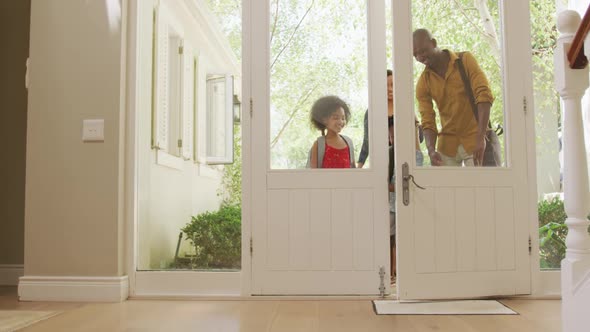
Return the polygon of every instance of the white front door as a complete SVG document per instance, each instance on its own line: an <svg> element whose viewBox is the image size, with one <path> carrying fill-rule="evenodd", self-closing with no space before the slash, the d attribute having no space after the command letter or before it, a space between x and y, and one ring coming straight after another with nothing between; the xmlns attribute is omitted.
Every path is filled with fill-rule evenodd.
<svg viewBox="0 0 590 332"><path fill-rule="evenodd" d="M371 153L371 166L364 169L305 169L307 152L320 132L309 126L309 110L314 100L323 95L336 94L351 105L352 118L342 133L354 137L357 154L352 158L357 159L362 138L363 116L366 109L374 110L382 119L386 104L385 16L383 1L277 1L246 1L245 37L251 41L244 54L246 89L251 97L251 148L252 256L252 295L267 295L378 294L382 279L388 284L388 273L380 278L380 268L388 272L388 210L386 176L387 161L385 153ZM370 112L370 144L372 151L387 151L385 122L376 123ZM354 91L352 79L365 81L360 89ZM348 17L351 11L359 14L353 20Z"/></svg>
<svg viewBox="0 0 590 332"><path fill-rule="evenodd" d="M463 298L499 295L529 294L531 290L529 235L530 212L529 177L527 172L526 99L531 103L530 87L531 57L528 18L528 1L499 1L498 10L500 19L501 75L503 86L501 93L503 101L505 150L505 167L489 168L475 167L416 167L414 132L414 86L406 82L413 82L412 35L412 0L397 0L393 2L395 91L396 121L396 179L402 179L402 164L406 163L417 184L427 188L423 191L410 182L408 206L403 204L403 180L396 183L397 197L398 295L401 300L415 299ZM443 35L436 38L441 48L454 47ZM462 24L461 13L457 12L457 20L446 17L451 25ZM476 54L476 57L493 56L489 54ZM473 19L477 22L476 10Z"/></svg>

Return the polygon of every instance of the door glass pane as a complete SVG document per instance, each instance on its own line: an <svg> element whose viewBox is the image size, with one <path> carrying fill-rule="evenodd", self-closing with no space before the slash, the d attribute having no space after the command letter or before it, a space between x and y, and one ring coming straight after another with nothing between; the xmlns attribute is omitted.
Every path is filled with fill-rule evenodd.
<svg viewBox="0 0 590 332"><path fill-rule="evenodd" d="M563 201L563 155L561 135L561 123L562 117L559 97L554 87L554 64L553 60L555 43L558 36L556 25L556 0L536 0L530 2L531 20L531 32L535 118L537 181L538 202L540 265L541 269L560 269L561 261L565 256L565 237L568 229L564 223L566 218Z"/></svg>
<svg viewBox="0 0 590 332"><path fill-rule="evenodd" d="M171 147L182 148L190 141L186 153L173 155L154 146L151 135L153 123L150 112L139 112L138 117L138 270L193 270L197 271L226 270L234 271L241 269L241 149L239 116L235 120L227 118L235 112L239 115L240 102L241 20L241 1L207 0L206 20L198 21L185 12L186 8L178 1L162 0L156 10L158 19L155 25L166 23L179 29L184 41L181 53L177 43L172 49L182 54L186 67L183 73L183 79L170 86L170 96L177 96L177 108L181 108L186 116L178 135L170 140ZM218 158L230 154L228 140L233 139L234 148L233 164L211 165L211 158ZM210 73L221 73L236 77L233 81L234 87L233 105L228 105L231 83L225 78L211 77ZM201 37L220 29L214 36L222 36L217 42L204 42ZM149 54L153 51L150 44L141 47L141 54ZM143 70L138 73L146 81L150 81L150 72ZM233 121L235 136L227 130L228 119ZM142 40L149 40L151 36L142 35ZM202 6L196 6L193 10L203 10Z"/></svg>
<svg viewBox="0 0 590 332"><path fill-rule="evenodd" d="M504 112L502 64L502 39L499 2L495 0L480 1L464 0L412 0L414 38L414 80L416 96L415 104L417 121L416 134L411 140L416 142L417 164L420 164L420 150L424 156L424 166L468 166L479 163L476 156L484 152L483 146L483 132L487 133L486 145L496 148L495 153L491 148L485 149L483 160L483 166L506 166L504 150ZM486 126L484 119L488 109L490 127ZM460 59L466 74L462 75L457 59ZM463 77L471 86L466 87ZM473 98L470 98L468 91L472 92Z"/></svg>
<svg viewBox="0 0 590 332"><path fill-rule="evenodd" d="M344 160L358 161L364 134L364 117L368 107L367 72L367 6L364 0L341 1L285 0L271 0L270 5L270 161L271 169L301 169L307 167L310 149L318 137L322 135L320 130L312 124L311 110L314 103L324 96L335 96L339 98L323 98L316 106L316 125L322 128L326 126L326 147L324 163L344 167L348 165ZM336 133L350 137L349 142L339 137ZM354 155L350 155L349 145L354 146ZM343 102L348 106L339 111ZM333 161L330 156L338 156Z"/></svg>

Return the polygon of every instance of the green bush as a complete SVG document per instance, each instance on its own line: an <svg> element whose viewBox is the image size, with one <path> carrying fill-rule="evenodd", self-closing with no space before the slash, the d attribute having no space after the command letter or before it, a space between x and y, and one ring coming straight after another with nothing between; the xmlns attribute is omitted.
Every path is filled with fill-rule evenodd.
<svg viewBox="0 0 590 332"><path fill-rule="evenodd" d="M239 269L241 264L241 206L224 204L215 212L205 212L193 217L191 221L182 230L186 237L195 248L195 256L190 258L190 268L195 269Z"/></svg>
<svg viewBox="0 0 590 332"><path fill-rule="evenodd" d="M561 261L565 256L566 247L565 240L567 233L567 227L564 223L567 217L564 208L564 204L562 200L557 197L550 200L544 200L538 203L539 231L540 243L539 241L541 264L541 268L558 269L561 265Z"/></svg>

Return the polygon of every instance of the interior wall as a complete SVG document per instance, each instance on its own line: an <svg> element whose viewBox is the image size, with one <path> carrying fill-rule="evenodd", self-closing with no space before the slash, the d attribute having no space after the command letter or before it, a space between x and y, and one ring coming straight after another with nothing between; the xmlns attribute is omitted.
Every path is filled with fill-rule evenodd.
<svg viewBox="0 0 590 332"><path fill-rule="evenodd" d="M124 28L121 19L125 17L126 1L33 0L31 6L30 79L27 148L25 227L25 276L115 276L123 274L122 193L122 174L124 138L122 134L125 99L124 94ZM83 119L104 119L104 142L82 142L82 123Z"/></svg>
<svg viewBox="0 0 590 332"><path fill-rule="evenodd" d="M15 265L24 264L24 225L26 141L27 103L27 92L25 85L26 60L29 53L29 36L30 0L20 1L0 1L0 42L2 49L0 56L0 142L4 142L3 147L3 161L0 165L0 264Z"/></svg>

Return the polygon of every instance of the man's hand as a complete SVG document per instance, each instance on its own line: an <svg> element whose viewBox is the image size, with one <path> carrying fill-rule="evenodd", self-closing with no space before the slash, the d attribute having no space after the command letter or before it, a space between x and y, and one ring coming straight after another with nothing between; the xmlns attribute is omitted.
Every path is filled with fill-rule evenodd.
<svg viewBox="0 0 590 332"><path fill-rule="evenodd" d="M485 135L481 138L480 139L480 135L478 135L476 147L474 151L474 160L475 166L483 166L483 160L485 152L486 145L487 143L486 142Z"/></svg>
<svg viewBox="0 0 590 332"><path fill-rule="evenodd" d="M443 164L441 155L436 150L437 133L431 129L425 129L424 134L426 145L432 166L442 166Z"/></svg>
<svg viewBox="0 0 590 332"><path fill-rule="evenodd" d="M434 166L442 166L443 164L441 155L437 151L433 150L429 152L429 156L431 161L431 165Z"/></svg>

